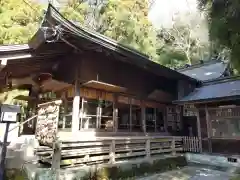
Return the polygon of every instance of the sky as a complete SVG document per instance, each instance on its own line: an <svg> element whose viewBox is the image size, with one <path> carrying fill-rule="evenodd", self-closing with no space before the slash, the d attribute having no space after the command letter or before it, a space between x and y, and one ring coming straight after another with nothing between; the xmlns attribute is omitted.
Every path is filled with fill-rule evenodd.
<svg viewBox="0 0 240 180"><path fill-rule="evenodd" d="M155 0L154 4L153 5L150 10L149 14L149 18L152 22L155 27L162 27L160 26L168 27L172 25L172 17L174 17L174 14L180 13L179 14L183 13L192 12L196 12L197 10L197 0Z"/></svg>

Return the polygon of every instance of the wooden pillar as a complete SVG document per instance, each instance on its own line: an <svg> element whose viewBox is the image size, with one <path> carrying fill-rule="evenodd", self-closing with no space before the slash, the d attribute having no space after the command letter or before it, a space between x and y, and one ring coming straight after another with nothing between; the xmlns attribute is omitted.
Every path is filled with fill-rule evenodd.
<svg viewBox="0 0 240 180"><path fill-rule="evenodd" d="M176 149L175 145L176 141L175 143L175 138L173 137L171 142L171 146L172 154L174 157L176 154Z"/></svg>
<svg viewBox="0 0 240 180"><path fill-rule="evenodd" d="M151 143L150 139L147 139L146 142L145 150L146 154L146 158L149 159L150 159L151 155Z"/></svg>
<svg viewBox="0 0 240 180"><path fill-rule="evenodd" d="M72 132L75 132L79 130L79 116L80 100L80 85L78 79L79 71L77 66L75 77L75 89L74 93L75 92L73 101L72 116Z"/></svg>
<svg viewBox="0 0 240 180"><path fill-rule="evenodd" d="M211 127L211 123L208 110L206 105L205 110L206 114L206 118L207 132L208 147L208 151L211 153L212 153L212 149L211 138L211 132L212 128Z"/></svg>
<svg viewBox="0 0 240 180"><path fill-rule="evenodd" d="M68 107L67 94L68 93L64 92L63 99L64 113L67 114L68 113L67 109ZM66 116L64 116L63 119L63 124L62 129L65 129L66 123Z"/></svg>
<svg viewBox="0 0 240 180"><path fill-rule="evenodd" d="M112 140L111 144L110 145L110 149L109 147L110 151L109 155L110 159L109 163L112 164L116 163L115 162L115 150L116 152L115 147L116 149L115 144L115 140Z"/></svg>
<svg viewBox="0 0 240 180"><path fill-rule="evenodd" d="M202 151L202 145L201 130L201 125L199 113L199 110L197 110L197 131L199 143L199 149L201 153Z"/></svg>
<svg viewBox="0 0 240 180"><path fill-rule="evenodd" d="M163 113L164 129L165 130L163 131L168 132L168 115L167 108L169 107L167 107L163 110L162 114Z"/></svg>
<svg viewBox="0 0 240 180"><path fill-rule="evenodd" d="M114 126L113 131L116 132L118 131L118 100L117 95L114 95L113 104L113 124Z"/></svg>
<svg viewBox="0 0 240 180"><path fill-rule="evenodd" d="M154 108L154 123L155 127L153 128L155 128L155 132L157 132L157 108Z"/></svg>
<svg viewBox="0 0 240 180"><path fill-rule="evenodd" d="M60 171L61 159L61 149L62 145L60 141L59 142L59 138L58 137L53 145L53 151L52 160L51 171L52 169L55 173L56 171L56 179L59 179L60 175Z"/></svg>
<svg viewBox="0 0 240 180"><path fill-rule="evenodd" d="M132 132L132 99L129 100L130 105L130 109L129 118L129 131Z"/></svg>
<svg viewBox="0 0 240 180"><path fill-rule="evenodd" d="M146 108L144 104L145 103L141 103L141 118L142 124L141 122L142 126L142 129L145 134L146 132Z"/></svg>

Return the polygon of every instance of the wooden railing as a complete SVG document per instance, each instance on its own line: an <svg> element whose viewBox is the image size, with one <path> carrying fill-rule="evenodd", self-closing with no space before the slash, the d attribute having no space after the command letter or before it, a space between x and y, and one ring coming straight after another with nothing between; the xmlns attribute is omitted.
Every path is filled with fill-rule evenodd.
<svg viewBox="0 0 240 180"><path fill-rule="evenodd" d="M202 152L202 143L200 139L196 137L183 137L183 151L186 152L196 152L194 153Z"/></svg>
<svg viewBox="0 0 240 180"><path fill-rule="evenodd" d="M66 141L62 142L56 146L60 153L56 151L58 150L53 151L53 149L48 147L40 147L36 149L36 153L41 161L46 163L53 164L59 164L55 160L59 158L59 161L62 166L82 164L104 163L108 163L112 164L118 161L128 160L132 159L141 158L145 158L147 159L156 156L164 154L170 154L174 155L178 152L182 152L183 148L182 137L145 137L133 137L129 138L123 137L118 137L110 139L106 139L91 141ZM59 157L55 157L59 155Z"/></svg>

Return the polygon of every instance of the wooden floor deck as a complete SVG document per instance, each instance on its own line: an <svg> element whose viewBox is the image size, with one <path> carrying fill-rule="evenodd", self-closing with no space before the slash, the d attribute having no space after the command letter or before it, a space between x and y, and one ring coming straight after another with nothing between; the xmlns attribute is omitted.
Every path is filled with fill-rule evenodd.
<svg viewBox="0 0 240 180"><path fill-rule="evenodd" d="M167 154L175 155L177 153L181 153L185 151L198 152L200 148L198 138L192 138L194 139L180 137L168 136L124 136L111 137L95 137L95 139L89 139L87 138L79 140L73 139L61 139L59 144L60 148L59 153L52 148L48 147L40 147L36 149L36 153L40 161L49 164L53 164L54 159L60 162L59 164L62 166L66 166L80 164L89 164L104 163L113 164L119 161L141 158L148 159L152 157Z"/></svg>

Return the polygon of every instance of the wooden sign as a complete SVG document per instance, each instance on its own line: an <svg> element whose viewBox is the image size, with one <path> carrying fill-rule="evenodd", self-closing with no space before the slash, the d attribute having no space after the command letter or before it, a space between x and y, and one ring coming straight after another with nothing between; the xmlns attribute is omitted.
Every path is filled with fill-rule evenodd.
<svg viewBox="0 0 240 180"><path fill-rule="evenodd" d="M130 104L130 99L128 97L124 96L118 96L118 102L121 103L126 104Z"/></svg>
<svg viewBox="0 0 240 180"><path fill-rule="evenodd" d="M38 140L40 145L43 145L53 147L53 143L55 142L57 134L58 127L59 113L59 109L61 102L62 104L61 100L57 100L59 101L56 101L45 103L38 105L38 114L36 130L36 139Z"/></svg>
<svg viewBox="0 0 240 180"><path fill-rule="evenodd" d="M197 110L195 106L193 105L195 104L184 104L183 111L183 116L187 116L185 117L190 116L197 116Z"/></svg>
<svg viewBox="0 0 240 180"><path fill-rule="evenodd" d="M218 108L216 109L214 114L215 114L216 117L220 117L224 118L225 116L225 118L236 117L240 117L240 108L238 107L235 107L231 108ZM210 112L210 117L212 114L210 110Z"/></svg>
<svg viewBox="0 0 240 180"><path fill-rule="evenodd" d="M118 96L118 102L124 104L130 104L138 106L141 106L141 100L136 99L124 96Z"/></svg>
<svg viewBox="0 0 240 180"><path fill-rule="evenodd" d="M141 100L136 99L132 98L131 101L132 105L141 106Z"/></svg>
<svg viewBox="0 0 240 180"><path fill-rule="evenodd" d="M164 106L162 104L155 102L149 101L145 101L144 103L146 107L153 108L161 108Z"/></svg>
<svg viewBox="0 0 240 180"><path fill-rule="evenodd" d="M82 97L92 99L100 99L109 101L113 101L113 94L108 92L103 91L95 89L85 88L80 88L80 97ZM70 98L74 97L75 93L74 88L69 88L67 92L67 97Z"/></svg>

